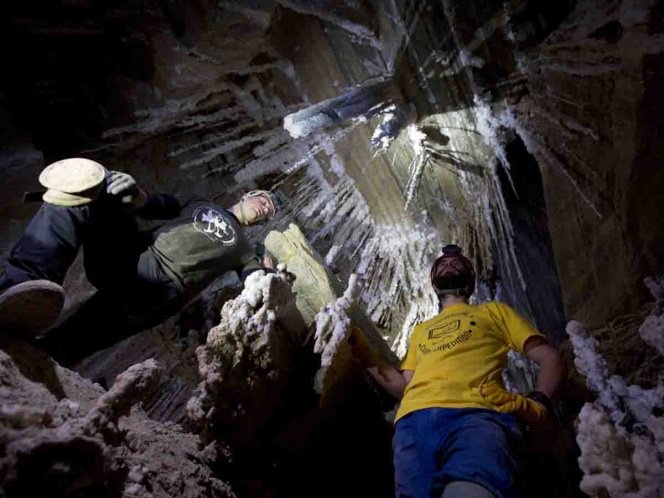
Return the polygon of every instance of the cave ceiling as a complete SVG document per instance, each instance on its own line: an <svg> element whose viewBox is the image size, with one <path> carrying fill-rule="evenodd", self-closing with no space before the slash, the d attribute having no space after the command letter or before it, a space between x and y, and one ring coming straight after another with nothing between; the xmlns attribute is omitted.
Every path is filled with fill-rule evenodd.
<svg viewBox="0 0 664 498"><path fill-rule="evenodd" d="M45 164L69 156L85 156L130 173L151 190L208 197L230 204L247 188L277 188L288 200L288 207L270 229L296 222L341 280L358 271L368 280L363 298L370 317L399 343L400 331L433 311L435 302L428 288L428 265L444 243L461 243L485 275L498 271L513 302L551 336L561 334L565 314L596 323L638 305L645 295L638 283L644 276L661 272L664 175L656 161L662 157L662 52L664 45L661 1L426 1L372 0L117 1L65 0L49 5L27 1L8 6L2 24L3 70L0 99L3 183L0 210L4 226L0 249L6 254L35 207L21 204L17 193L36 188L36 175ZM265 227L253 233L256 239L266 234Z"/></svg>

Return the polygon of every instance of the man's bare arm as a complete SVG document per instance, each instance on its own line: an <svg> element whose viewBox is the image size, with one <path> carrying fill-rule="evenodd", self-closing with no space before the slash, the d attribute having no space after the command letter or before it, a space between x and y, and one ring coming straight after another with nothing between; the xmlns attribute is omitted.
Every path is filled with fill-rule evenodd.
<svg viewBox="0 0 664 498"><path fill-rule="evenodd" d="M413 377L414 370L406 370L400 371L395 366L388 363L374 354L363 332L358 328L353 328L351 332L350 343L352 349L352 353L355 358L381 387L383 389L395 398L401 400L406 387Z"/></svg>
<svg viewBox="0 0 664 498"><path fill-rule="evenodd" d="M533 337L526 342L524 349L527 357L535 362L539 365L539 372L537 378L536 390L541 392L552 399L555 397L565 374L565 367L559 352L547 342L545 338L541 337Z"/></svg>
<svg viewBox="0 0 664 498"><path fill-rule="evenodd" d="M387 392L397 399L402 399L405 389L412 379L414 371L410 370L399 371L393 366L386 364L367 368L367 370L377 383Z"/></svg>

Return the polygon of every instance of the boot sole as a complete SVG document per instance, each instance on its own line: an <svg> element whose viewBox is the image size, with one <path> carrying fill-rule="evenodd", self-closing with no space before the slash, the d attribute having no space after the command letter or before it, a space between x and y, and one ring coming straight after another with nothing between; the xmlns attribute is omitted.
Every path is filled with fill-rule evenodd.
<svg viewBox="0 0 664 498"><path fill-rule="evenodd" d="M65 292L61 286L53 282L45 280L35 280L18 284L8 289L0 295L0 331L18 334L31 338L48 329L56 322L62 310L65 299Z"/></svg>

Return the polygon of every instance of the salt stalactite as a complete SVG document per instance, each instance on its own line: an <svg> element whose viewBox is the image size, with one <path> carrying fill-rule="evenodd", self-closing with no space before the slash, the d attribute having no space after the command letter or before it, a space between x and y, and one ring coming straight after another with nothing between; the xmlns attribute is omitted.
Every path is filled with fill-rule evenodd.
<svg viewBox="0 0 664 498"><path fill-rule="evenodd" d="M309 239L314 243L332 237L332 247L338 247L337 253L352 255L358 248L363 237L372 230L372 219L366 202L355 186L353 179L343 173L339 175L341 179L331 186L323 176L319 166L314 163L307 168L307 179L299 185L298 194L293 211L300 215L301 223L309 232Z"/></svg>
<svg viewBox="0 0 664 498"><path fill-rule="evenodd" d="M428 264L423 264L424 261L431 261L441 245L438 234L414 228L376 226L362 248L356 271L364 276L369 285L363 297L367 307L367 312L375 323L385 326L390 324L397 311L406 312L406 303L421 303L423 309L430 309L432 290L430 286L428 274Z"/></svg>
<svg viewBox="0 0 664 498"><path fill-rule="evenodd" d="M306 152L293 159L284 170L286 175L292 175L315 160L315 156L321 152L329 148L329 143L335 143L346 137L355 127L359 125L362 121L358 120L352 120L346 123L338 129L330 132L321 132L313 134L306 143ZM264 165L269 166L269 164Z"/></svg>
<svg viewBox="0 0 664 498"><path fill-rule="evenodd" d="M282 404L280 395L286 387L295 369L295 355L305 339L306 329L305 323L298 309L287 276L281 273L267 275L262 271L256 271L247 277L243 291L237 298L225 303L222 309L220 323L209 332L206 344L196 350L202 381L187 405L188 413L193 422L205 427L204 439L228 438L238 443L251 441Z"/></svg>
<svg viewBox="0 0 664 498"><path fill-rule="evenodd" d="M353 303L359 296L362 290L362 282L357 274L351 274L347 288L343 295L333 303L326 306L317 314L315 322L316 324L314 348L314 352L321 355L321 366L316 373L314 379L314 388L320 395L325 390L328 372L333 366L333 362L349 363L351 355L347 340L350 333L351 321L349 314L350 308Z"/></svg>
<svg viewBox="0 0 664 498"><path fill-rule="evenodd" d="M477 126L477 130L481 133L483 138L486 143L492 150L506 169L509 175L509 170L510 164L507 158L504 140L500 137L501 129L504 126L498 117L494 115L489 102L477 95L474 98L474 108Z"/></svg>
<svg viewBox="0 0 664 498"><path fill-rule="evenodd" d="M416 113L415 108L411 103L407 106L399 106L393 105L386 109L381 123L375 129L371 139L371 146L376 154L386 151L403 129L413 121Z"/></svg>
<svg viewBox="0 0 664 498"><path fill-rule="evenodd" d="M254 148L252 159L244 164L234 175L234 180L239 184L247 185L257 178L275 172L285 173L291 169L293 164L299 163L303 158L314 159L310 155L311 145L303 141L292 141L284 130L274 130L272 136L264 143ZM224 168L213 168L208 175L212 175Z"/></svg>
<svg viewBox="0 0 664 498"><path fill-rule="evenodd" d="M586 331L581 323L572 320L567 327L575 355L575 366L587 379L588 386L599 396L597 401L585 404L580 412L576 438L581 451L579 465L584 474L581 483L581 490L593 497L661 498L664 494L664 418L661 413L664 408L664 383L653 389L646 390L634 385L628 385L623 378L614 375L610 377L604 360L596 351L597 342Z"/></svg>
<svg viewBox="0 0 664 498"><path fill-rule="evenodd" d="M478 226L486 225L492 240L500 247L499 253L504 260L502 267L513 269L523 290L527 291L525 279L516 255L513 239L514 232L496 169L498 165L494 163L490 178L479 186L484 192L477 194L478 186L477 181L467 176L462 177L462 182L466 187L465 191L468 199L477 199L477 205L482 206L482 212L477 220ZM513 185L506 152L504 140L501 136L502 130L509 127L503 122L501 114L495 114L488 102L477 96L475 96L475 113L478 129L487 145L493 150L497 158L503 166L511 184Z"/></svg>
<svg viewBox="0 0 664 498"><path fill-rule="evenodd" d="M221 139L217 140L198 154L196 158L182 163L178 166L181 170L185 170L206 165L213 161L217 157L250 144L263 143L268 140L279 134L282 130L278 129L269 129L264 131L251 133L244 135L238 132L236 137L232 140L226 139Z"/></svg>
<svg viewBox="0 0 664 498"><path fill-rule="evenodd" d="M310 144L316 144L297 164L307 166L303 174L293 183L298 192L289 208L313 244L322 243L328 252L326 259L327 264L336 265L336 258L344 258L344 266L348 271L361 274L370 284L363 294L362 298L373 321L381 326L389 329L395 320L404 319L414 303L412 314L418 320L435 315L435 300L428 283L424 261L430 261L441 245L437 232L405 224L393 226L377 225L362 194L358 189L353 178L347 174L343 162L334 149L336 141L346 135L356 125L348 124L329 134L315 134L308 138ZM324 174L322 165L313 155L322 151L328 155L330 165L328 171L338 178ZM422 168L417 169L416 179L421 176ZM294 171L299 170L299 166L293 165ZM426 145L421 143L422 152ZM415 188L419 180L414 181Z"/></svg>
<svg viewBox="0 0 664 498"><path fill-rule="evenodd" d="M412 302L401 329L392 344L391 348L395 353L399 359L403 359L407 353L410 336L414 326L434 316L437 312L437 299L434 293L430 292L420 299Z"/></svg>
<svg viewBox="0 0 664 498"><path fill-rule="evenodd" d="M333 126L341 125L351 120L366 120L384 112L396 102L402 100L399 91L391 78L382 77L373 79L361 85L356 86L340 96L325 100L285 117L283 126L293 138L305 137Z"/></svg>
<svg viewBox="0 0 664 498"><path fill-rule="evenodd" d="M382 152L387 150L398 134L399 129L398 122L398 118L396 112L396 106L389 106L385 111L382 122L376 127L370 141L372 148L377 152Z"/></svg>
<svg viewBox="0 0 664 498"><path fill-rule="evenodd" d="M315 244L320 241L329 240L330 253L327 258L328 262L334 264L334 255L342 255L347 258L350 271L361 274L370 284L363 294L362 298L373 321L388 329L391 325L393 318L405 315L413 302L419 310L418 319L432 316L435 312L434 301L422 261L430 261L441 245L436 231L409 226L378 226L373 219L368 206L334 149L334 142L331 138L324 148L330 160L330 171L339 178L332 186L326 177L317 161L311 161L303 179L297 184L298 194L294 199L293 212L299 216L299 222L306 232L309 240Z"/></svg>
<svg viewBox="0 0 664 498"><path fill-rule="evenodd" d="M414 124L408 126L407 131L409 139L412 145L414 157L409 166L409 179L406 188L406 197L405 208L407 209L412 203L414 199L426 166L430 160L430 156L427 150L425 143L427 139L427 135Z"/></svg>

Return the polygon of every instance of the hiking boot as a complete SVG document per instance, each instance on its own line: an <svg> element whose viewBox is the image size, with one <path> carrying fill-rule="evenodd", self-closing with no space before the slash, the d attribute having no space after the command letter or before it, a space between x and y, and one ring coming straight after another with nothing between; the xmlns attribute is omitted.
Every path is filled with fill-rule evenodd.
<svg viewBox="0 0 664 498"><path fill-rule="evenodd" d="M65 292L61 286L48 280L33 280L20 283L9 288L0 295L0 333L16 333L28 338L32 338L51 327L59 317L65 301Z"/></svg>

